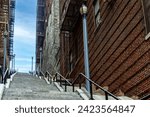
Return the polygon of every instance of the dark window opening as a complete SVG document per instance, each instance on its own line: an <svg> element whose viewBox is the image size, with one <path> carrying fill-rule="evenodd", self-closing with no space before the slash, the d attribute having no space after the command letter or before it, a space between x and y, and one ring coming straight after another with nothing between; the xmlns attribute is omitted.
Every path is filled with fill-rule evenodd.
<svg viewBox="0 0 150 117"><path fill-rule="evenodd" d="M150 0L142 0L144 12L145 21L146 27L146 32L147 36L146 38L147 40L150 36Z"/></svg>
<svg viewBox="0 0 150 117"><path fill-rule="evenodd" d="M94 9L95 21L96 27L98 27L98 26L101 22L100 11L100 7L99 0L94 0L93 5L94 5Z"/></svg>

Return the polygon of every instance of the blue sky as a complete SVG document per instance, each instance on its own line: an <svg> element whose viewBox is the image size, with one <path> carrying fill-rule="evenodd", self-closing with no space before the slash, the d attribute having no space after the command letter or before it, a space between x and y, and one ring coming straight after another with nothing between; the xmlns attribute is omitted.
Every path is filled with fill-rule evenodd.
<svg viewBox="0 0 150 117"><path fill-rule="evenodd" d="M36 29L36 0L16 0L16 11L15 20L14 37L14 52L16 55L16 69L20 71L18 72L27 72L31 70L31 57L33 56L34 58L35 59L35 45ZM35 61L34 59L34 61L35 64Z"/></svg>

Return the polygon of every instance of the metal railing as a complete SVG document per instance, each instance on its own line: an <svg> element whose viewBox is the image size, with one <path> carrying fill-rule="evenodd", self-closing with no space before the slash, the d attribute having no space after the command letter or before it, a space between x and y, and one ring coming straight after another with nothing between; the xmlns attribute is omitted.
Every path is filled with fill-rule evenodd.
<svg viewBox="0 0 150 117"><path fill-rule="evenodd" d="M50 85L53 81L54 80L52 75L47 71L46 70L45 77L47 77L47 78L50 83Z"/></svg>
<svg viewBox="0 0 150 117"><path fill-rule="evenodd" d="M54 81L54 77L47 71L45 73L42 71L40 71L39 76L44 77L42 78L47 78L48 82L50 82L50 84Z"/></svg>
<svg viewBox="0 0 150 117"><path fill-rule="evenodd" d="M102 87L100 86L96 83L90 79L89 79L82 73L80 73L76 79L72 82L71 82L59 73L57 71L54 77L56 80L57 81L61 82L60 83L60 86L62 86L62 82L66 83L65 84L65 93L67 90L68 83L71 87L72 85L73 91L74 92L75 85L77 81L78 80L79 80L80 77L80 81L78 81L78 82L80 90L83 82L81 82L81 79L84 78L83 80L87 79L85 80L87 80L94 85L100 89L105 93L105 99L108 100L109 96L110 96L117 100L121 100L119 98L108 91ZM93 93L91 88L90 97L91 101L93 98ZM59 81L58 79L59 76Z"/></svg>
<svg viewBox="0 0 150 117"><path fill-rule="evenodd" d="M2 78L3 80L2 76L3 78L3 74L2 70L3 72L1 65L0 68L0 82L2 82Z"/></svg>
<svg viewBox="0 0 150 117"><path fill-rule="evenodd" d="M57 71L55 75L54 74L54 79L56 82L60 82L60 86L62 87L62 82L66 83L65 84L65 93L67 90L67 85L69 84L71 86L72 86L72 83L67 79L59 73ZM59 76L59 81L58 79ZM67 84L67 83L68 83L68 84Z"/></svg>
<svg viewBox="0 0 150 117"><path fill-rule="evenodd" d="M45 74L41 71L39 72L39 76L43 77L44 78L45 78Z"/></svg>
<svg viewBox="0 0 150 117"><path fill-rule="evenodd" d="M145 96L140 99L141 100L145 100L150 99L150 94L149 94Z"/></svg>
<svg viewBox="0 0 150 117"><path fill-rule="evenodd" d="M2 83L4 83L4 85L7 81L7 80L9 73L9 69L7 68L4 74L3 76L2 74L3 79L2 77Z"/></svg>
<svg viewBox="0 0 150 117"><path fill-rule="evenodd" d="M66 78L62 75L60 73L56 72L57 73L53 76L47 71L46 70L45 75L41 70L40 75L41 76L46 77L48 78L48 82L49 80L51 84L53 81L60 82L60 86L62 87L62 85L65 85L65 92L67 92L67 86L72 86L72 90L74 93L75 89L75 84L78 84L79 86L79 88L80 90L85 79L86 80L87 80L91 83L97 87L102 91L105 93L105 99L108 100L110 95L110 97L112 97L117 100L120 100L120 98L119 98L108 91L96 83L90 79L89 79L82 73L80 73L76 79L72 81L69 79L67 79L69 74L67 74ZM141 100L145 100L150 99L150 94L149 94L145 96L140 99ZM90 92L90 99L93 100L93 92ZM83 82L82 80L83 78Z"/></svg>

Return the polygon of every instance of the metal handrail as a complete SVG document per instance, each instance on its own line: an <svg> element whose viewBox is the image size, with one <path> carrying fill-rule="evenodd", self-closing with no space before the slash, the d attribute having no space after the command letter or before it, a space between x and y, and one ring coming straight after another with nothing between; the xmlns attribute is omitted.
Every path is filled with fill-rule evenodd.
<svg viewBox="0 0 150 117"><path fill-rule="evenodd" d="M53 80L53 76L47 71L46 70L45 76L49 75L48 76L48 82L49 80L51 84Z"/></svg>
<svg viewBox="0 0 150 117"><path fill-rule="evenodd" d="M117 100L121 100L120 99L105 89L90 79L86 77L83 73L80 73L76 79L74 80L73 85L75 83L78 78L80 78L80 76L82 76L87 80L99 88L104 92L105 92L106 101L107 99L108 101L108 96L110 96ZM92 94L91 93L91 98L93 98ZM81 82L80 86L81 88L81 84L82 84Z"/></svg>
<svg viewBox="0 0 150 117"><path fill-rule="evenodd" d="M47 70L46 72L51 78L52 76Z"/></svg>
<svg viewBox="0 0 150 117"><path fill-rule="evenodd" d="M82 73L80 73L76 79L72 82L71 82L58 72L57 71L55 75L54 76L54 78L47 70L45 74L47 73L51 78L52 79L56 79L57 82L57 75L60 76L60 86L62 86L62 82L61 84L62 80L61 80L62 78L65 82L65 91L67 91L67 83L71 86L73 87L73 93L74 91L74 86L76 82L80 77L81 79L81 76L83 76L82 79L83 77L93 84L99 88L104 92L105 92L105 99L108 100L108 96L110 96L117 100L121 100L120 99L105 89L90 79L89 79ZM146 100L150 98L150 94L149 94L145 96L140 99L141 100ZM45 77L47 75L44 75L44 74L41 70L41 74ZM79 87L81 90L81 87L82 83L79 83ZM93 99L93 94L91 94L91 99ZM5 73L6 75L6 72ZM67 75L68 77L68 74Z"/></svg>
<svg viewBox="0 0 150 117"><path fill-rule="evenodd" d="M59 73L57 71L54 77L54 79L55 77L57 81L57 75L61 76L60 77L60 81L62 77L69 85L72 85L72 83Z"/></svg>
<svg viewBox="0 0 150 117"><path fill-rule="evenodd" d="M150 94L149 94L145 96L140 99L141 100L146 100L150 98Z"/></svg>
<svg viewBox="0 0 150 117"><path fill-rule="evenodd" d="M44 78L45 76L45 75L41 70L40 73L41 73Z"/></svg>
<svg viewBox="0 0 150 117"><path fill-rule="evenodd" d="M67 82L71 87L72 85L72 83L59 73L57 71L54 77L54 79L56 79L55 81L59 81L57 80L57 76L58 74L60 77L60 86L62 86L62 79L64 79L65 83L65 92L67 92Z"/></svg>
<svg viewBox="0 0 150 117"><path fill-rule="evenodd" d="M80 77L81 79L81 76L83 76L82 79L83 77L93 84L99 88L103 91L105 92L105 99L108 100L108 96L110 96L117 100L121 100L120 99L108 91L103 88L93 81L88 78L82 73L80 73L76 79L71 83L70 81L60 74L61 73L56 72L55 77L57 80L57 75L61 76L60 77L60 87L62 85L61 82L61 78L65 80L65 91L67 91L67 83L71 86L73 87L73 93L74 91L74 86L76 82ZM93 99L93 93L91 92L90 91L91 95L90 93L91 97L90 99ZM81 90L81 84L83 83L79 83L79 87Z"/></svg>
<svg viewBox="0 0 150 117"><path fill-rule="evenodd" d="M6 77L9 69L7 68L3 76L4 85L6 82Z"/></svg>
<svg viewBox="0 0 150 117"><path fill-rule="evenodd" d="M4 74L3 78L5 78L8 71L8 68L7 68Z"/></svg>

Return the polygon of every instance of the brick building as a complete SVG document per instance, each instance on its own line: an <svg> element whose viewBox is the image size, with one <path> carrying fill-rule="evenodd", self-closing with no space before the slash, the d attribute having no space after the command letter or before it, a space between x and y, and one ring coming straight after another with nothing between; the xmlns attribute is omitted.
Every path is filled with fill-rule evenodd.
<svg viewBox="0 0 150 117"><path fill-rule="evenodd" d="M15 0L0 0L0 65L3 66L4 52L3 42L4 32L7 32L7 43L6 58L6 66L9 67L9 61L13 59L13 44L14 28L15 12Z"/></svg>
<svg viewBox="0 0 150 117"><path fill-rule="evenodd" d="M35 67L37 72L38 71L40 70L40 48L43 48L43 45L45 37L45 28L44 30L45 26L45 10L46 0L37 0L37 11L36 26L36 67Z"/></svg>
<svg viewBox="0 0 150 117"><path fill-rule="evenodd" d="M106 87L106 85L111 93L116 94L121 91L127 96L131 97L134 96L142 97L150 93L150 43L149 39L150 35L150 15L149 17L150 1L148 0L87 0L87 4L88 10L87 18L89 43L89 49L90 71L91 79L97 83L101 86ZM61 73L63 76L70 75L70 78L75 78L80 72L84 73L84 63L83 40L82 21L82 17L79 12L82 2L82 0L60 0L60 31L61 29L60 38L60 63Z"/></svg>

